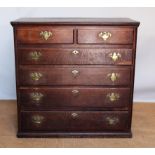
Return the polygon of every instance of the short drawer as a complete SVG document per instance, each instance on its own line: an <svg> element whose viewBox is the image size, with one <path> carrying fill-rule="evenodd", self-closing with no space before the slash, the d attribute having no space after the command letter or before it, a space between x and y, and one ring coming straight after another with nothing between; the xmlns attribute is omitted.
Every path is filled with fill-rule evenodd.
<svg viewBox="0 0 155 155"><path fill-rule="evenodd" d="M73 43L73 28L69 27L59 27L41 26L32 26L34 27L28 26L24 26L26 27L18 27L16 31L17 42L20 43L36 44L37 43L41 44L44 43Z"/></svg>
<svg viewBox="0 0 155 155"><path fill-rule="evenodd" d="M103 88L91 87L93 88L87 87L83 88L79 87L65 88L58 87L54 88L45 87L43 88L21 88L19 91L19 102L20 104L23 109L45 110L60 109L72 109L76 108L83 109L91 109L91 108L99 110L107 108L112 109L118 108L127 109L130 103L130 88Z"/></svg>
<svg viewBox="0 0 155 155"><path fill-rule="evenodd" d="M72 66L66 67L52 66L20 66L19 79L20 84L23 85L130 85L131 79L131 68L129 67L113 67L95 66L89 67L91 66Z"/></svg>
<svg viewBox="0 0 155 155"><path fill-rule="evenodd" d="M127 112L121 112L119 111L115 112L107 111L103 112L95 111L89 112L91 111L54 111L48 112L50 111L38 112L30 112L26 111L21 113L21 125L22 131L37 131L41 132L46 131L55 131L59 132L64 131L68 132L73 131L73 132L80 131L119 131L124 130L122 131L128 130L129 126L129 113Z"/></svg>
<svg viewBox="0 0 155 155"><path fill-rule="evenodd" d="M133 42L133 28L117 27L90 27L86 28L79 28L78 31L78 43L91 44L124 44L132 44Z"/></svg>
<svg viewBox="0 0 155 155"><path fill-rule="evenodd" d="M127 65L131 65L132 63L132 49L84 49L78 48L72 49L74 48L69 49L53 48L28 48L26 49L20 49L18 50L19 54L19 60L20 64L73 64L112 64Z"/></svg>

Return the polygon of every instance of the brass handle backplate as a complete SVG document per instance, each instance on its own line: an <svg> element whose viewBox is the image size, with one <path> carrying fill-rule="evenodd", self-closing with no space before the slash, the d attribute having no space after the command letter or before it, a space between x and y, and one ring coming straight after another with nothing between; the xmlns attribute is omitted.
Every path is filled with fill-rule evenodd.
<svg viewBox="0 0 155 155"><path fill-rule="evenodd" d="M30 76L32 80L37 81L43 76L41 73L37 72L32 72L34 73L30 73Z"/></svg>
<svg viewBox="0 0 155 155"><path fill-rule="evenodd" d="M34 92L30 94L30 98L31 97L33 101L39 102L43 97L44 95L41 93L38 92Z"/></svg>
<svg viewBox="0 0 155 155"><path fill-rule="evenodd" d="M109 32L101 32L97 35L105 41L111 37L113 35Z"/></svg>
<svg viewBox="0 0 155 155"><path fill-rule="evenodd" d="M106 76L109 77L112 82L115 82L118 78L119 80L120 74L119 73L110 73Z"/></svg>
<svg viewBox="0 0 155 155"><path fill-rule="evenodd" d="M41 52L33 51L35 52L31 52L29 55L32 60L37 61L38 61L41 56L42 56Z"/></svg>
<svg viewBox="0 0 155 155"><path fill-rule="evenodd" d="M76 77L77 77L77 76L79 73L79 71L77 70L73 70L72 73L73 76Z"/></svg>
<svg viewBox="0 0 155 155"><path fill-rule="evenodd" d="M121 54L119 53L113 52L115 53L110 53L109 56L114 62L118 60L120 57L121 59Z"/></svg>
<svg viewBox="0 0 155 155"><path fill-rule="evenodd" d="M53 33L52 35L52 32L48 31L42 31L41 30L40 35L43 39L47 41L51 36L52 38Z"/></svg>
<svg viewBox="0 0 155 155"><path fill-rule="evenodd" d="M107 121L109 125L115 125L119 122L119 118L115 117L109 117L111 116L107 117L106 116L106 121Z"/></svg>
<svg viewBox="0 0 155 155"><path fill-rule="evenodd" d="M74 51L73 49L72 54L77 55L79 54L79 51L75 50Z"/></svg>
<svg viewBox="0 0 155 155"><path fill-rule="evenodd" d="M44 116L38 115L33 115L32 118L32 122L36 124L41 124L43 122L44 118Z"/></svg>
<svg viewBox="0 0 155 155"><path fill-rule="evenodd" d="M115 101L119 100L120 96L118 93L115 93L111 92L113 93L109 93L108 92L107 97L111 102L115 102Z"/></svg>

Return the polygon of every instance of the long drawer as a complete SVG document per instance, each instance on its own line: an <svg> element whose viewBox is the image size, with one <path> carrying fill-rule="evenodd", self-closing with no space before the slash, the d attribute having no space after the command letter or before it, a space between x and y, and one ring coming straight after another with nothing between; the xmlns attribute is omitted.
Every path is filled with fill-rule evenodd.
<svg viewBox="0 0 155 155"><path fill-rule="evenodd" d="M52 132L55 131L60 132L64 131L73 132L81 131L85 132L90 131L96 131L94 132L101 131L127 131L129 128L129 113L125 111L121 112L120 111L114 112L108 111L104 112L96 111L50 111L39 112L41 111L36 112L32 112L24 111L26 112L21 112L21 125L22 131L28 132L29 131L33 132L42 131L40 132L48 131Z"/></svg>
<svg viewBox="0 0 155 155"><path fill-rule="evenodd" d="M75 64L89 64L93 65L98 64L109 64L116 65L114 64L123 65L132 65L132 49L105 49L99 48L95 49L73 48L66 49L58 48L24 48L22 49L18 49L19 53L19 60L20 64Z"/></svg>
<svg viewBox="0 0 155 155"><path fill-rule="evenodd" d="M132 44L133 42L133 28L117 27L112 27L108 26L110 27L82 27L78 29L78 43L83 44Z"/></svg>
<svg viewBox="0 0 155 155"><path fill-rule="evenodd" d="M21 85L114 85L130 85L131 79L131 73L132 71L130 67L116 67L106 66L108 67L102 66L78 66L74 65L76 66L20 66L19 76L19 81Z"/></svg>
<svg viewBox="0 0 155 155"><path fill-rule="evenodd" d="M130 98L130 88L102 88L94 87L96 88L90 87L82 87L84 88L78 87L70 87L64 88L59 87L53 88L46 87L42 88L36 88L21 88L19 91L19 102L21 106L23 109L44 110L61 109L67 109L82 108L83 110L92 108L98 110L104 109L108 108L112 110L116 108L128 109Z"/></svg>
<svg viewBox="0 0 155 155"><path fill-rule="evenodd" d="M73 43L73 28L68 26L69 27L61 27L63 26L58 27L54 26L55 27L49 26L27 26L23 27L18 27L16 31L17 42L19 43L30 44L39 44L56 43Z"/></svg>

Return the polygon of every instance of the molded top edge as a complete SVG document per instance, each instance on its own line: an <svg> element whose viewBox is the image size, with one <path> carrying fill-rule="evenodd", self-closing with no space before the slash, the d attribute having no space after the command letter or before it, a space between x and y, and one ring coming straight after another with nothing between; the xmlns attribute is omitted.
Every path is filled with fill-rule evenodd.
<svg viewBox="0 0 155 155"><path fill-rule="evenodd" d="M99 25L108 26L112 25L117 26L139 26L140 22L133 20L129 18L21 18L11 22L11 25L32 25L30 24L35 25Z"/></svg>

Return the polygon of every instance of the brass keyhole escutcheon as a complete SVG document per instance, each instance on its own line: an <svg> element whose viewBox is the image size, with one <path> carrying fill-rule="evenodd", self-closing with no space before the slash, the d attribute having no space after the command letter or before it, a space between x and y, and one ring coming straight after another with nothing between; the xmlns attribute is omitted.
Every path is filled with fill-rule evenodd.
<svg viewBox="0 0 155 155"><path fill-rule="evenodd" d="M75 90L77 89L73 90L72 91L73 96L78 96L79 94L79 90Z"/></svg>
<svg viewBox="0 0 155 155"><path fill-rule="evenodd" d="M72 118L77 118L78 116L78 114L77 113L73 113L71 114Z"/></svg>
<svg viewBox="0 0 155 155"><path fill-rule="evenodd" d="M77 70L73 70L72 73L73 77L77 77L79 73L79 71Z"/></svg>
<svg viewBox="0 0 155 155"><path fill-rule="evenodd" d="M79 51L75 50L73 50L72 53L74 55L78 55L79 53Z"/></svg>

